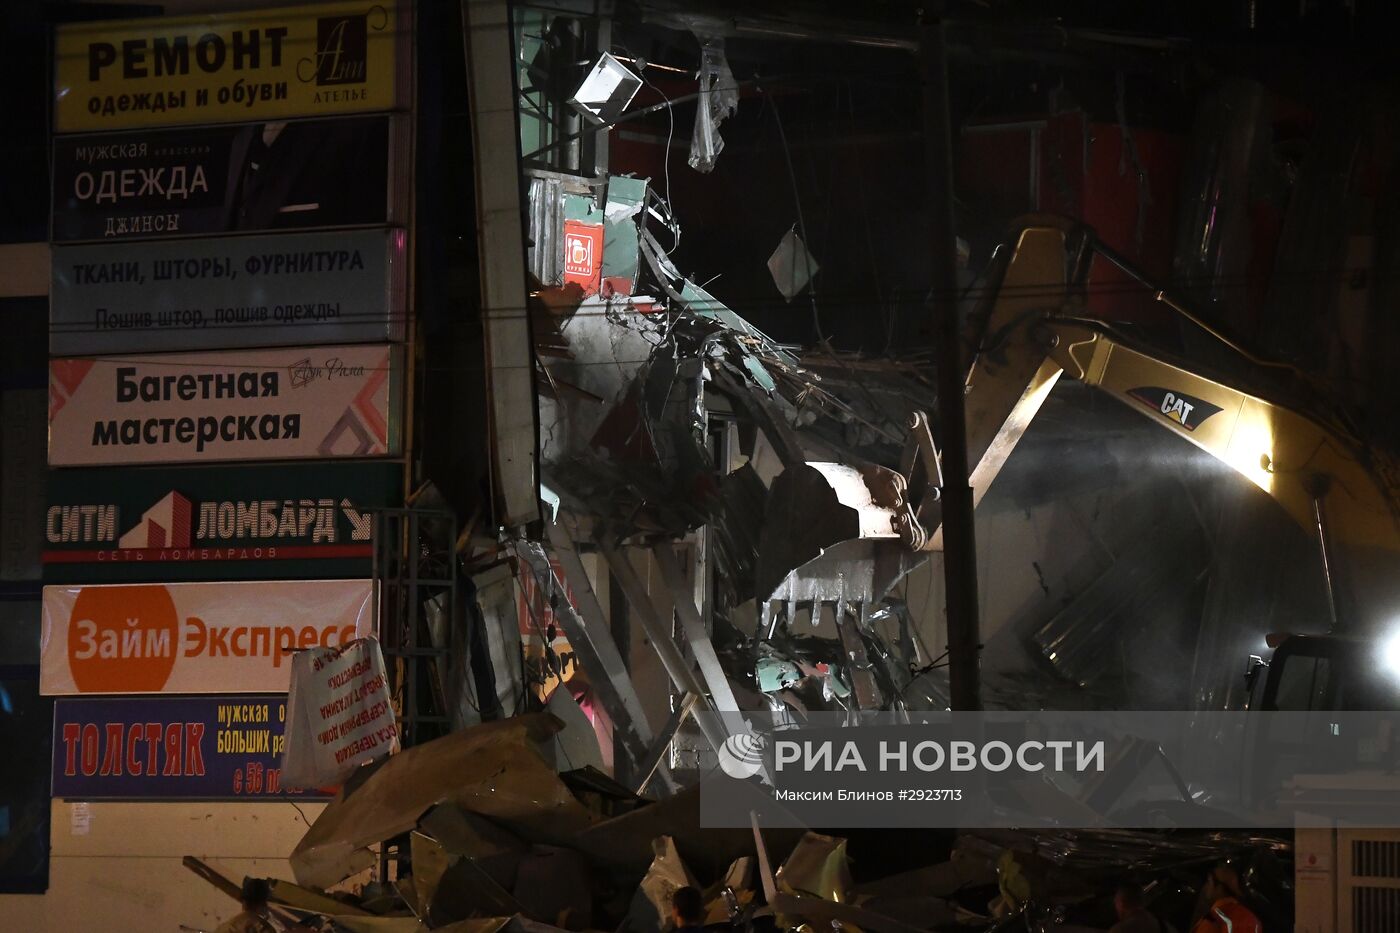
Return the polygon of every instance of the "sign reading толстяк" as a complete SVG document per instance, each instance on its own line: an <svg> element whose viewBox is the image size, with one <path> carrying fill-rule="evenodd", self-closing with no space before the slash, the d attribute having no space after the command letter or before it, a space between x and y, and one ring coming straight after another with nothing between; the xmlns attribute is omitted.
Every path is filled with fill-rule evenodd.
<svg viewBox="0 0 1400 933"><path fill-rule="evenodd" d="M192 350L400 340L403 334L405 237L403 230L355 230L334 232L66 246L54 247L50 296L50 350L55 356L172 350Z"/></svg>
<svg viewBox="0 0 1400 933"><path fill-rule="evenodd" d="M297 796L325 797L326 791L290 789L282 779L279 759L283 750L287 704L285 696L222 695L190 697L105 697L59 698L54 703L52 796L73 799L160 799L259 800Z"/></svg>
<svg viewBox="0 0 1400 933"><path fill-rule="evenodd" d="M408 3L355 1L244 12L69 24L58 27L55 38L55 132L62 133L117 129L138 126L213 123L391 110L407 106L411 20Z"/></svg>
<svg viewBox="0 0 1400 933"><path fill-rule="evenodd" d="M396 454L399 447L400 350L396 347L370 345L234 351L192 354L50 360L49 461L51 466L358 457L372 457Z"/></svg>
<svg viewBox="0 0 1400 933"><path fill-rule="evenodd" d="M47 476L43 558L45 582L123 582L194 579L304 578L370 575L373 508L389 507L401 496L401 465L391 462L293 464L129 470L118 484L107 481L108 472L97 469L54 470Z"/></svg>
<svg viewBox="0 0 1400 933"><path fill-rule="evenodd" d="M188 235L393 224L401 219L398 208L407 201L406 123L388 115L363 117L142 131L94 136L55 137L53 150L52 235L53 242L182 237Z"/></svg>

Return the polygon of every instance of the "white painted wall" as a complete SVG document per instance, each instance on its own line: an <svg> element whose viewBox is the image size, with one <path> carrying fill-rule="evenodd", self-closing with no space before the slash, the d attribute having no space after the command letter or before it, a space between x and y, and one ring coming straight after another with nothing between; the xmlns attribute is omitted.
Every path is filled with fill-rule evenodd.
<svg viewBox="0 0 1400 933"><path fill-rule="evenodd" d="M197 930L211 930L238 910L234 902L180 864L184 856L193 855L238 883L246 876L293 878L286 858L308 828L302 815L313 821L325 805L305 802L147 803L89 802L86 832L74 817L75 804L55 799L52 805L50 887L45 895L0 895L0 929L17 933L177 933L182 924Z"/></svg>

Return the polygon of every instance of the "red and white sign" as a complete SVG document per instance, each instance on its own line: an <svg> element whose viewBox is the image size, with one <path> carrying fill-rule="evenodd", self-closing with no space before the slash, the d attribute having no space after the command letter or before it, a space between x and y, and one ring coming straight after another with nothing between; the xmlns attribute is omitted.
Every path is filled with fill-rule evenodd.
<svg viewBox="0 0 1400 933"><path fill-rule="evenodd" d="M586 296L595 294L600 290L604 239L604 227L599 224L587 224L577 221L569 220L564 223L564 283L578 283Z"/></svg>
<svg viewBox="0 0 1400 933"><path fill-rule="evenodd" d="M293 660L285 746L282 762L282 782L290 788L310 788L341 785L360 765L394 752L398 744L398 731L390 699L385 667L377 639L365 638L334 648L318 648L299 653Z"/></svg>
<svg viewBox="0 0 1400 933"><path fill-rule="evenodd" d="M55 466L384 456L399 451L400 352L390 346L339 346L89 359L56 359L50 361L49 402L49 464Z"/></svg>
<svg viewBox="0 0 1400 933"><path fill-rule="evenodd" d="M291 655L299 649L343 645L373 632L373 583L369 580L323 580L61 586L46 586L43 591L40 673L42 695L167 693L284 692L289 688Z"/></svg>

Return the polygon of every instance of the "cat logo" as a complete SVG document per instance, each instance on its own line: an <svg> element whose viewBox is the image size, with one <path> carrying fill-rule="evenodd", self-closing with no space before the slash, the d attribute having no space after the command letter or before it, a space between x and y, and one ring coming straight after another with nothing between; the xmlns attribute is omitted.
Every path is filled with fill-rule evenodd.
<svg viewBox="0 0 1400 933"><path fill-rule="evenodd" d="M1127 394L1164 417L1179 424L1188 431L1193 431L1206 420L1222 410L1219 406L1184 393L1160 387L1147 386L1130 389Z"/></svg>

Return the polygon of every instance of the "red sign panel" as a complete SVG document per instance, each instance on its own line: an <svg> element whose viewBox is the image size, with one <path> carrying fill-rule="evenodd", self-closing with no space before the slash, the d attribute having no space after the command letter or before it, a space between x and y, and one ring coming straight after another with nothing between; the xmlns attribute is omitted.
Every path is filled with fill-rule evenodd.
<svg viewBox="0 0 1400 933"><path fill-rule="evenodd" d="M602 225L587 224L577 221L566 221L564 227L564 283L578 283L586 295L596 294L600 288L604 236Z"/></svg>

